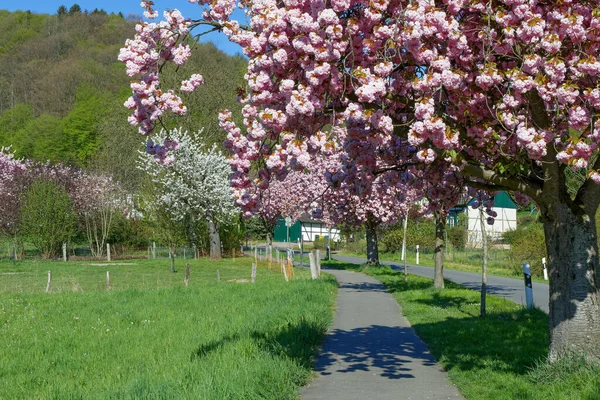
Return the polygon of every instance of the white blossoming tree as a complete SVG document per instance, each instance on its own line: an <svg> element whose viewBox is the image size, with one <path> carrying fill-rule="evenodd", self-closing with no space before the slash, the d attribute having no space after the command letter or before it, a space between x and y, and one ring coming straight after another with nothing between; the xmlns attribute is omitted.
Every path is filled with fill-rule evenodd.
<svg viewBox="0 0 600 400"><path fill-rule="evenodd" d="M140 152L140 156L138 166L149 175L155 187L155 206L175 220L175 224L189 218L194 221L205 220L209 231L211 259L221 259L221 242L219 232L220 224L227 220L237 213L229 183L231 173L231 169L224 155L220 153L216 147L205 149L202 143L180 129L175 129L167 133L163 131L152 136L148 143L146 152ZM157 163L158 152L154 151L155 143L166 143L172 150L167 158L161 163Z"/></svg>

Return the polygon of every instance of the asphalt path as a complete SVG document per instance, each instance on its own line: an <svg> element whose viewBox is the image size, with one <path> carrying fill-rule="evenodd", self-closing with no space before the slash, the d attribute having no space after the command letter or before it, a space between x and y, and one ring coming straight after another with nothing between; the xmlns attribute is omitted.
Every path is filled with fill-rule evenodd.
<svg viewBox="0 0 600 400"><path fill-rule="evenodd" d="M380 282L364 274L351 271L327 269L326 271L336 277L339 285L335 317L315 365L316 378L300 391L302 400L423 400L464 399L449 381L446 373L436 361L402 314L401 307Z"/></svg>
<svg viewBox="0 0 600 400"><path fill-rule="evenodd" d="M487 292L489 294L501 297L522 305L526 305L525 289L524 280L498 276L488 275ZM448 280L473 290L481 291L481 274L452 270L444 268L444 278ZM534 306L542 310L547 313L549 312L549 285L544 283L532 282L533 290ZM433 267L425 267L417 265L407 264L408 273L433 279L434 271ZM365 258L336 255L332 255L332 258L339 261L357 264L362 264L366 262ZM381 261L382 264L389 265L395 270L404 271L403 264L395 262Z"/></svg>

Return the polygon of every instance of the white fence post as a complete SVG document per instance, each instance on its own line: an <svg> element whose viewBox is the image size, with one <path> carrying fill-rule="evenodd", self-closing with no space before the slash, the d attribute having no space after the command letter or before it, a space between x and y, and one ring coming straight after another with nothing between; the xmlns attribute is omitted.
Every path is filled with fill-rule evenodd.
<svg viewBox="0 0 600 400"><path fill-rule="evenodd" d="M416 245L416 263L418 266L419 262L419 245Z"/></svg>
<svg viewBox="0 0 600 400"><path fill-rule="evenodd" d="M111 261L111 252L110 245L111 244L107 243L107 261Z"/></svg>
<svg viewBox="0 0 600 400"><path fill-rule="evenodd" d="M548 273L546 265L546 258L544 257L542 258L543 272L544 276L544 280L548 280Z"/></svg>

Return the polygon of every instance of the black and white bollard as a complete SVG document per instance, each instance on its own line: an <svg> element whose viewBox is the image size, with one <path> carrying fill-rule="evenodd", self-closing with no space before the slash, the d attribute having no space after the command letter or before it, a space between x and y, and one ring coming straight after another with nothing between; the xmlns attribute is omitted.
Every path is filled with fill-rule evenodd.
<svg viewBox="0 0 600 400"><path fill-rule="evenodd" d="M528 309L533 308L534 304L533 303L533 294L531 274L530 265L526 263L523 263L523 268L525 287L526 301L526 305Z"/></svg>
<svg viewBox="0 0 600 400"><path fill-rule="evenodd" d="M548 280L548 273L546 265L546 258L544 257L542 258L543 272L544 276L544 280Z"/></svg>

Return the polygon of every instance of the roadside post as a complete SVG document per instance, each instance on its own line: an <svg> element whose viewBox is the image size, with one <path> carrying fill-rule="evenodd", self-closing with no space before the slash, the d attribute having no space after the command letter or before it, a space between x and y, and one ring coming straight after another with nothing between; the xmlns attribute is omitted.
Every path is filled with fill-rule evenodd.
<svg viewBox="0 0 600 400"><path fill-rule="evenodd" d="M418 266L419 262L419 245L416 245L416 263Z"/></svg>
<svg viewBox="0 0 600 400"><path fill-rule="evenodd" d="M546 265L546 258L544 257L542 258L543 272L544 276L544 280L548 280L548 273Z"/></svg>
<svg viewBox="0 0 600 400"><path fill-rule="evenodd" d="M533 307L533 293L531 275L530 265L526 263L522 263L523 268L525 287L526 301L526 305L528 309L534 308Z"/></svg>

